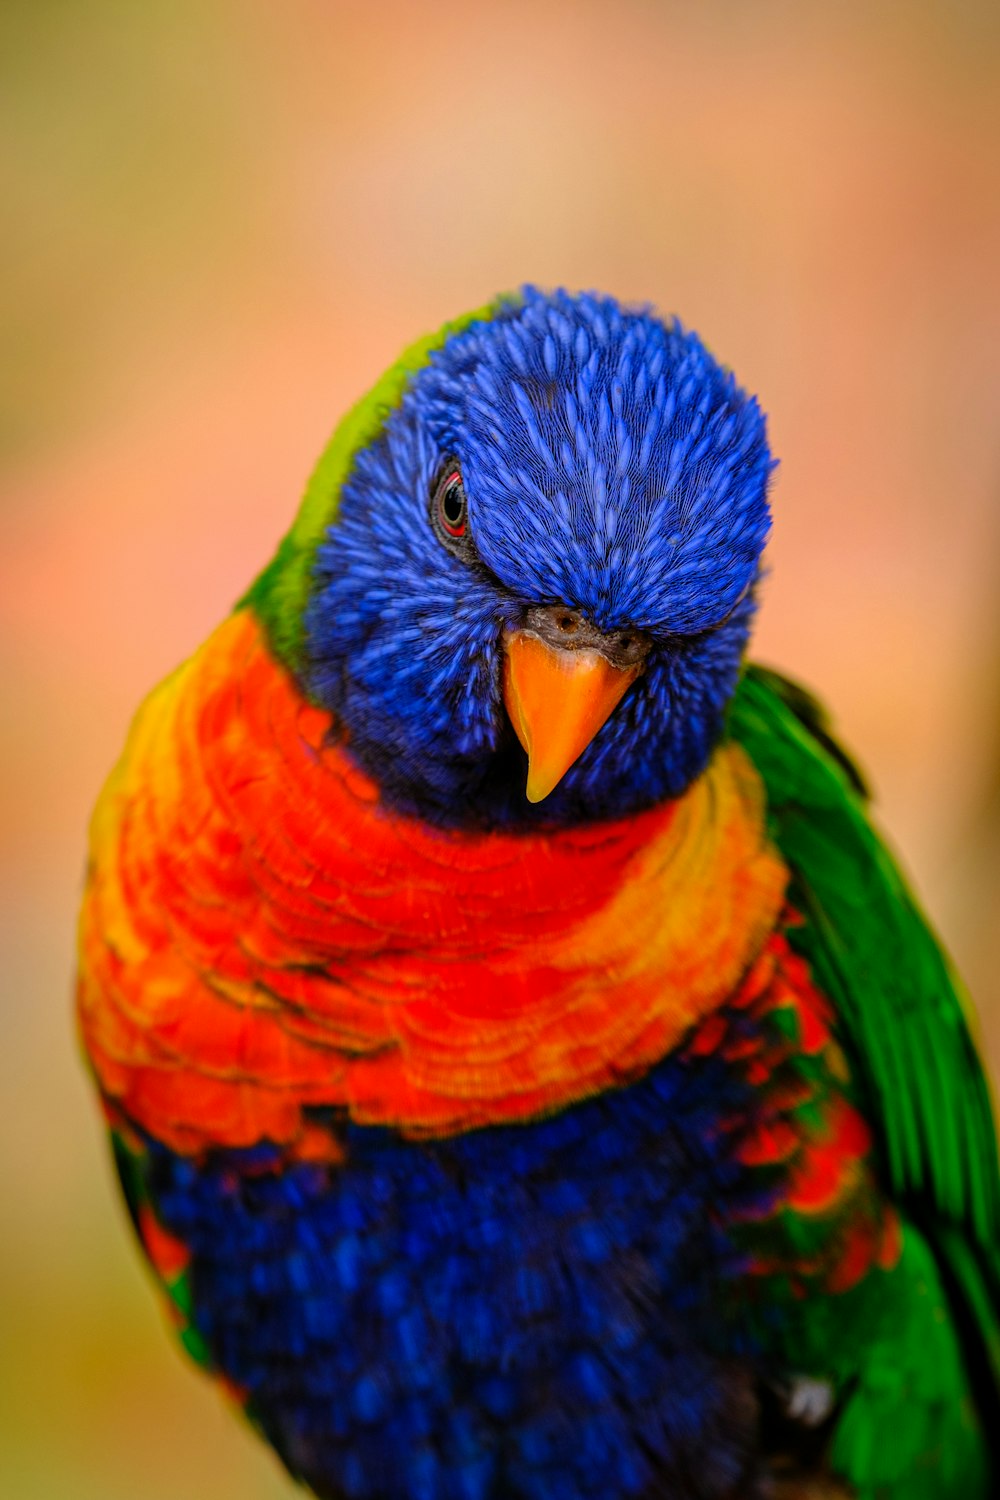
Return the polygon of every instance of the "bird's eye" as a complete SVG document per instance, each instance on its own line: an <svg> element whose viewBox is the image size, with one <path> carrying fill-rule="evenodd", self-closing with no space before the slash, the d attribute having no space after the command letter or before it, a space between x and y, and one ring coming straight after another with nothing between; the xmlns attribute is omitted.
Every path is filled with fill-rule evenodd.
<svg viewBox="0 0 1000 1500"><path fill-rule="evenodd" d="M440 542L455 555L468 562L475 561L477 556L469 523L467 498L460 468L456 459L447 458L438 473L431 496L430 520Z"/></svg>
<svg viewBox="0 0 1000 1500"><path fill-rule="evenodd" d="M465 535L467 528L467 503L460 471L456 467L442 477L437 493L437 514L440 525L447 535L456 539Z"/></svg>

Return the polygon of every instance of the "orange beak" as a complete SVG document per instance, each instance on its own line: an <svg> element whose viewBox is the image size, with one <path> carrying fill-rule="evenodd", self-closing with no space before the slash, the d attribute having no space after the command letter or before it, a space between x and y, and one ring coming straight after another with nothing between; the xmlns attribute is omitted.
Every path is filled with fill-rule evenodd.
<svg viewBox="0 0 1000 1500"><path fill-rule="evenodd" d="M509 633L504 640L503 698L510 720L529 760L526 796L531 803L541 802L556 786L613 711L632 682L642 672L641 664L620 669L594 648L568 650L550 646L533 632L521 630Z"/></svg>

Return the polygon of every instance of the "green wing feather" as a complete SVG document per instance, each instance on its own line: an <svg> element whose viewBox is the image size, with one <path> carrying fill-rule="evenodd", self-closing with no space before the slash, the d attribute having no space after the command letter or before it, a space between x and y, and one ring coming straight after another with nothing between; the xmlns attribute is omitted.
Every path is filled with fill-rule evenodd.
<svg viewBox="0 0 1000 1500"><path fill-rule="evenodd" d="M806 691L775 673L753 666L746 669L732 705L728 731L751 757L766 785L770 832L791 869L790 899L805 921L789 934L837 1011L839 1037L850 1059L864 1110L877 1138L883 1182L906 1222L906 1252L893 1291L906 1300L907 1343L881 1349L845 1415L837 1451L861 1495L929 1497L952 1492L939 1487L948 1471L969 1481L985 1431L997 1432L1000 1421L1000 1176L990 1092L970 1033L959 984L894 863L868 820L864 779L831 735L824 711ZM876 1438L891 1421L898 1474ZM981 1479L964 1493L987 1494L985 1452L978 1458ZM922 1433L934 1435L919 1465L914 1457ZM966 1410L971 1386L981 1417ZM952 1356L941 1344L942 1335L951 1340Z"/></svg>

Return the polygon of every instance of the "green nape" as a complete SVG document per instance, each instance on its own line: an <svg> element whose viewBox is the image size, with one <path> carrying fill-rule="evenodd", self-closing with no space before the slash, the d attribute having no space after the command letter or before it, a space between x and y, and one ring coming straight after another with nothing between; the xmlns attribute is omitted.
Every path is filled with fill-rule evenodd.
<svg viewBox="0 0 1000 1500"><path fill-rule="evenodd" d="M506 294L443 325L439 330L414 342L340 422L312 473L295 520L281 542L275 556L235 607L251 606L264 626L274 653L296 674L300 674L304 655L303 614L316 553L325 532L335 518L341 491L357 452L379 435L393 409L398 405L411 378L449 338L479 321L488 321L517 304L518 294Z"/></svg>

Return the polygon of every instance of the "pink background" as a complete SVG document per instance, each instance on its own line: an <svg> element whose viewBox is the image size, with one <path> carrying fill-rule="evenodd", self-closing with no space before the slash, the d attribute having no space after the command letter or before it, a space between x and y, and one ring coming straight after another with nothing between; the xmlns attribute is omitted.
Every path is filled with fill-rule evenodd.
<svg viewBox="0 0 1000 1500"><path fill-rule="evenodd" d="M90 0L86 6L11 0L0 15L0 155L3 501L0 529L4 766L0 834L2 937L0 1200L0 1491L19 1500L273 1500L292 1491L259 1445L173 1352L126 1232L69 1022L74 921L88 812L141 694L200 641L271 553L331 426L407 341L522 280L604 289L681 314L763 399L781 466L774 491L776 526L756 653L818 687L875 781L881 818L977 997L992 1061L1000 1065L1000 423L1000 33L993 3L664 3L660 0L513 0L491 5L241 0Z"/></svg>

